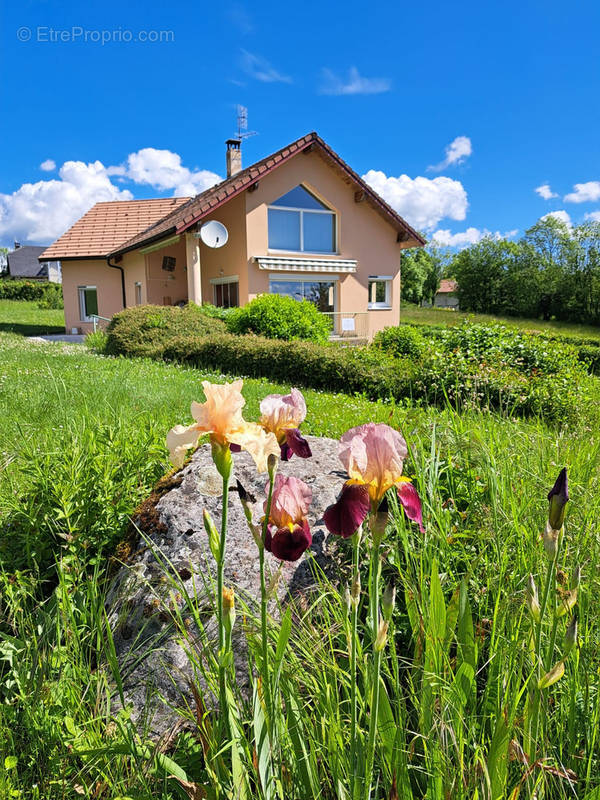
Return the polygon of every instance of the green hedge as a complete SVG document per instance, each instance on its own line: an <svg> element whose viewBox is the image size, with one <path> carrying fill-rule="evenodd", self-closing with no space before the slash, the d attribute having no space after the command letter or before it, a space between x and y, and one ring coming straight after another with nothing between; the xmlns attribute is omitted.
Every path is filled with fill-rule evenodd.
<svg viewBox="0 0 600 800"><path fill-rule="evenodd" d="M579 348L578 353L578 357L580 362L584 363L590 373L594 375L600 375L600 346L584 346Z"/></svg>
<svg viewBox="0 0 600 800"><path fill-rule="evenodd" d="M236 334L246 334L251 333L269 338L289 341L296 340L303 340L326 343L331 332L331 322L327 317L320 313L314 304L306 300L298 301L290 297L271 294L262 294L243 307L235 309L226 317L226 324L229 331Z"/></svg>
<svg viewBox="0 0 600 800"><path fill-rule="evenodd" d="M116 314L107 327L106 353L113 355L142 356L153 356L162 350L168 342L179 336L202 337L212 334L225 331L225 325L220 319L211 317L203 313L201 308L192 304L182 308L171 306L157 306L149 305L130 308Z"/></svg>
<svg viewBox="0 0 600 800"><path fill-rule="evenodd" d="M23 301L43 301L49 294L53 298L50 302L56 302L56 297L60 295L61 301L60 305L43 306L43 307L62 308L62 290L59 284L39 281L16 280L9 278L2 278L0 281L0 299L16 300Z"/></svg>

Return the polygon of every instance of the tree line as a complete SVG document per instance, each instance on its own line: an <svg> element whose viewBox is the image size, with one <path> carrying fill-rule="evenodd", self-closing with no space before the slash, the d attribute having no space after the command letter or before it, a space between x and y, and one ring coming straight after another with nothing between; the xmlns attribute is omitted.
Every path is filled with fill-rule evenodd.
<svg viewBox="0 0 600 800"><path fill-rule="evenodd" d="M548 217L539 221L518 240L487 237L453 255L434 246L408 252L402 256L402 299L408 302L432 302L442 276L457 279L460 310L503 315L563 320L600 324L600 222L590 222L571 228L561 220Z"/></svg>

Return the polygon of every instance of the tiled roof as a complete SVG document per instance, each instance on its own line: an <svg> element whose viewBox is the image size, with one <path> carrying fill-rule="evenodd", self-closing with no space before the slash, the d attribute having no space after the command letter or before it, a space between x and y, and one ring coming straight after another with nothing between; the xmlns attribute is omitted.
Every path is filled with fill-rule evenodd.
<svg viewBox="0 0 600 800"><path fill-rule="evenodd" d="M458 287L457 281L453 279L441 279L440 285L438 289L438 293L452 293L456 291Z"/></svg>
<svg viewBox="0 0 600 800"><path fill-rule="evenodd" d="M301 152L313 147L329 163L343 174L344 178L360 192L361 198L367 202L396 228L402 241L412 241L415 246L426 244L425 240L409 225L395 211L314 132L312 132L191 199L141 232L136 232L130 239L115 247L112 254L122 253L136 248L145 243L159 239L171 233L181 233L246 189L260 179Z"/></svg>
<svg viewBox="0 0 600 800"><path fill-rule="evenodd" d="M190 200L187 196L183 198L173 198L101 202L97 203L65 233L37 257L41 261L47 260L92 257L105 257L133 236L138 234Z"/></svg>
<svg viewBox="0 0 600 800"><path fill-rule="evenodd" d="M11 277L17 277L28 278L26 277L38 278L47 277L48 270L47 266L39 264L38 256L44 251L45 247L25 245L27 246L22 246L7 254L8 268L8 272Z"/></svg>

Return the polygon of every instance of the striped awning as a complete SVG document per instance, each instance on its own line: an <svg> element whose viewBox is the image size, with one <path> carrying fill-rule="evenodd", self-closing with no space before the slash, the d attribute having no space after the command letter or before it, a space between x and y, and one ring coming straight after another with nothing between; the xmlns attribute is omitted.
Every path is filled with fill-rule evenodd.
<svg viewBox="0 0 600 800"><path fill-rule="evenodd" d="M264 256L255 256L254 260L262 270L293 272L334 273L352 273L356 272L357 266L357 260L343 259L307 258Z"/></svg>

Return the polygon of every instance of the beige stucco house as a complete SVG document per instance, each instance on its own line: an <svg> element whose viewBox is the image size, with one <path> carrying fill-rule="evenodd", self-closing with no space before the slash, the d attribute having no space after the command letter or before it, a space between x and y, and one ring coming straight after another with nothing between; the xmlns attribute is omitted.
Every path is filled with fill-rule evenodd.
<svg viewBox="0 0 600 800"><path fill-rule="evenodd" d="M40 260L61 259L66 329L86 332L92 327L94 315L107 318L126 307L148 303L165 305L208 302L225 307L243 305L262 293L278 293L313 300L322 312L332 316L336 335L370 337L380 328L398 323L400 298L400 255L403 248L422 246L425 241L314 132L243 170L240 140L227 140L227 179L195 197L98 203L40 256ZM198 234L202 224L215 219L227 227L229 241L219 249L206 246Z"/></svg>

